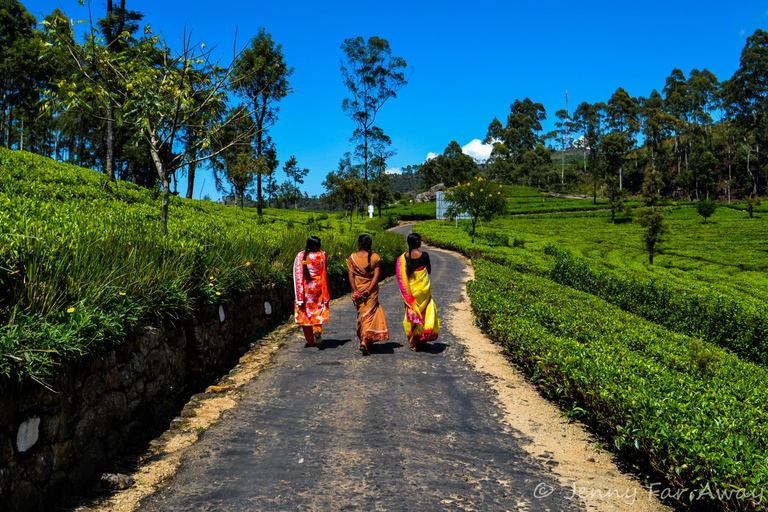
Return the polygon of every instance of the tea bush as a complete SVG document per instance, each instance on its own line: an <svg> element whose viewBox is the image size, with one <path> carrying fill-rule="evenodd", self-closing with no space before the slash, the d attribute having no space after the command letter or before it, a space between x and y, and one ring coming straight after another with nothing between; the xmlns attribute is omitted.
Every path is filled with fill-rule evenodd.
<svg viewBox="0 0 768 512"><path fill-rule="evenodd" d="M619 309L594 296L555 284L546 278L513 271L503 266L479 260L475 262L475 280L467 286L477 320L489 335L503 344L529 375L552 395L566 403L576 403L589 422L612 438L616 448L644 458L675 486L696 491L709 489L713 493L743 488L748 492L758 491L768 485L766 469L768 438L768 391L765 386L768 370L740 359L733 354L714 345L675 333ZM752 510L756 504L729 494L720 504L727 510Z"/></svg>
<svg viewBox="0 0 768 512"><path fill-rule="evenodd" d="M765 303L752 301L737 295L729 296L692 287L681 290L663 278L643 278L616 270L595 267L583 259L573 257L566 249L557 253L550 277L554 281L597 296L623 309L665 326L674 331L702 338L731 350L742 357L764 365L768 365L768 308Z"/></svg>

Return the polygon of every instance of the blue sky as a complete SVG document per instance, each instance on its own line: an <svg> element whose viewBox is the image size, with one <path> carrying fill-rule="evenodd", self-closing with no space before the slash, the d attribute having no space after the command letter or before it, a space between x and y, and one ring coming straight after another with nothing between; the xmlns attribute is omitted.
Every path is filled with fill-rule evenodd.
<svg viewBox="0 0 768 512"><path fill-rule="evenodd" d="M412 70L408 85L383 107L376 124L392 139L397 155L389 160L390 169L423 162L429 153L441 153L452 140L466 147L475 139L482 140L494 115L503 121L513 100L529 97L547 109L546 130L552 129L555 111L565 107L565 91L569 92L571 111L581 102L607 101L619 86L633 96L648 96L654 88L660 91L673 68L680 68L687 77L691 69L709 69L722 81L734 75L746 38L758 28L768 29L768 2L741 0L734 2L654 0L640 3L598 2L417 2L317 2L299 1L276 2L229 0L206 2L191 0L127 0L127 8L145 13L144 21L163 34L170 46L176 45L185 28L193 30L193 40L216 46L224 61L231 60L236 30L239 49L263 26L283 48L287 63L296 69L290 80L294 92L282 101L279 121L270 129L281 163L277 180L283 181L282 163L295 154L300 166L311 170L302 188L311 196L324 192L321 184L328 172L336 169L340 158L354 146L348 141L354 127L340 108L346 94L340 74L341 44L345 38L379 36L388 40L394 55L404 58ZM87 9L77 5L77 0L21 0L28 10L39 18L58 7L73 19L87 19ZM222 195L214 189L210 175L200 175L193 197L209 194L214 200ZM94 17L103 16L105 1L92 1ZM185 185L182 179L179 192L184 193Z"/></svg>

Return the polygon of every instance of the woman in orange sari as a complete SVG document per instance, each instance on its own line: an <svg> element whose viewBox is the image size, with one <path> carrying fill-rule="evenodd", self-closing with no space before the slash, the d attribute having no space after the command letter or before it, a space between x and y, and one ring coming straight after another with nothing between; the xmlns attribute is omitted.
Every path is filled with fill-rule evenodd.
<svg viewBox="0 0 768 512"><path fill-rule="evenodd" d="M321 243L318 237L308 237L305 250L298 253L295 260L293 272L295 297L295 322L302 326L304 335L307 342L305 346L323 348L322 331L322 322L329 322L329 310L328 306L329 298L326 275L326 254L320 250Z"/></svg>
<svg viewBox="0 0 768 512"><path fill-rule="evenodd" d="M358 251L350 255L347 259L347 263L349 270L349 280L352 290L352 299L358 315L356 329L357 335L360 341L360 350L365 357L370 354L371 345L377 341L390 339L384 314L378 300L380 268L380 259L378 255L372 252L372 238L368 235L360 235L358 242Z"/></svg>
<svg viewBox="0 0 768 512"><path fill-rule="evenodd" d="M439 322L436 305L432 297L429 276L431 272L431 265L428 253L421 251L421 238L419 234L412 233L407 236L408 251L399 257L396 266L396 276L405 307L405 316L403 324L411 349L415 351L427 347L426 342L437 340L439 332Z"/></svg>

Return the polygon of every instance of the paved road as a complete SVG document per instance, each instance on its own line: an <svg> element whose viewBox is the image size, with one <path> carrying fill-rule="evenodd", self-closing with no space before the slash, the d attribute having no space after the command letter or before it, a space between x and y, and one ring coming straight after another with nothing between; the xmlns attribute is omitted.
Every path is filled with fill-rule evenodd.
<svg viewBox="0 0 768 512"><path fill-rule="evenodd" d="M501 414L482 376L472 370L445 322L432 352L411 352L401 325L403 310L396 283L392 278L382 285L380 296L390 331L390 341L376 344L370 357L361 356L355 336L355 312L350 299L331 309L331 320L324 330L326 350L307 348L298 332L281 351L276 365L246 387L241 403L187 451L178 475L164 489L142 501L139 511L376 510L401 511L464 510L580 510L577 502L566 500L567 492L559 492L547 499L536 499L536 489L561 488L544 460L537 459L520 448L520 435L501 423ZM432 282L439 312L445 312L460 300L462 261L444 252L431 252Z"/></svg>

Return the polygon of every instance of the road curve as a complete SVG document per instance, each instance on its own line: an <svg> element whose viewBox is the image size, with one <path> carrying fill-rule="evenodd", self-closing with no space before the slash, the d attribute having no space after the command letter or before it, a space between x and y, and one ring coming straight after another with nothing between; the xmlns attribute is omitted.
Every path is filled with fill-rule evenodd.
<svg viewBox="0 0 768 512"><path fill-rule="evenodd" d="M501 422L503 414L483 376L472 369L456 339L444 322L439 339L430 352L410 352L402 326L403 308L395 280L390 278L381 287L380 298L390 330L390 341L375 344L370 357L362 357L357 348L354 307L349 299L334 302L329 322L324 330L325 350L305 348L301 333L296 332L278 354L276 364L245 387L239 403L185 452L179 472L167 486L141 501L139 511L373 510L402 511L462 510L584 510L584 504L570 498L545 458L536 457L525 451L526 438ZM446 312L461 302L463 261L450 253L434 251L429 254L432 262L432 290L440 312ZM411 226L403 226L397 230L406 233Z"/></svg>

